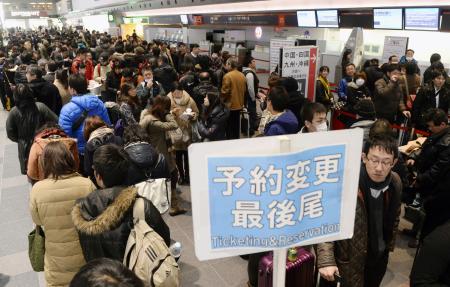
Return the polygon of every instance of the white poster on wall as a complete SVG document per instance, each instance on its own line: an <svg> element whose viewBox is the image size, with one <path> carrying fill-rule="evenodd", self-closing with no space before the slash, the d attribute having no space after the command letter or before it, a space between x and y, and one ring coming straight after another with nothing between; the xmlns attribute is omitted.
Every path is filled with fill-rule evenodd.
<svg viewBox="0 0 450 287"><path fill-rule="evenodd" d="M395 55L399 58L405 54L408 44L408 37L403 37L385 36L383 52L381 63L387 63L389 59L390 56Z"/></svg>
<svg viewBox="0 0 450 287"><path fill-rule="evenodd" d="M270 72L274 72L279 64L280 58L280 49L283 48L290 47L294 47L295 45L295 40L279 39L271 39L270 42ZM279 73L279 68L278 71Z"/></svg>

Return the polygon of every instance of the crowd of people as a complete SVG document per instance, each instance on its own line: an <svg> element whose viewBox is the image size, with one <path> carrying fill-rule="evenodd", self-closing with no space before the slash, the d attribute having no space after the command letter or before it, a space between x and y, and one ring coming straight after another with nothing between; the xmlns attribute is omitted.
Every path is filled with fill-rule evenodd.
<svg viewBox="0 0 450 287"><path fill-rule="evenodd" d="M450 215L447 205L450 168L450 128L448 124L450 82L438 54L434 54L421 82L420 71L410 49L399 59L395 54L382 66L377 59L370 60L359 69L350 61L352 50L346 50L343 61L343 77L338 86L336 98L327 77L330 70L326 65L320 68L316 88L316 102L309 102L299 90L298 82L293 78L270 74L268 91L260 89L255 60L249 55L239 59L225 52L209 56L200 54L199 45L173 44L157 41L145 41L135 34L122 38L94 31L42 30L9 33L7 46L0 53L0 98L4 109L10 111L6 125L7 137L18 144L20 167L31 183L30 210L34 223L43 227L45 234L45 275L48 286L99 286L102 281L117 284L107 286L145 286L136 275L123 266L128 239L134 227L134 205L137 198L144 198L143 214L149 227L155 231L167 246L171 246L170 227L165 222L156 203L142 196L136 185L150 180L167 179L170 193L169 215L176 216L187 212L180 198L178 185L190 185L188 148L191 143L277 135L330 131L329 113L340 108L346 112L335 118L348 128L364 128L364 137L354 233L353 238L344 241L323 243L310 248L316 255L317 269L322 278L320 285L327 286L339 276L343 286L379 286L385 274L390 252L394 250L401 204L419 201L419 208L425 215L423 222L416 222L414 230L407 230L419 247L410 278L412 286L450 286L450 257L448 246ZM429 132L429 136L415 153L399 154L397 136L391 125L410 119L406 126ZM251 254L248 259L249 286L258 286L258 265L263 253Z"/></svg>

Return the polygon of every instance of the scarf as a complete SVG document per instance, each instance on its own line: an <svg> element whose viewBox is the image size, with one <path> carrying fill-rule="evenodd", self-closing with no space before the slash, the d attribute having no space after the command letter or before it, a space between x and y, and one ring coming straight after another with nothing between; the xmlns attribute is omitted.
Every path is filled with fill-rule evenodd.
<svg viewBox="0 0 450 287"><path fill-rule="evenodd" d="M319 76L318 79L322 84L324 88L325 92L325 95L328 100L332 99L331 98L331 95L330 88L328 80L324 78L321 76Z"/></svg>
<svg viewBox="0 0 450 287"><path fill-rule="evenodd" d="M89 138L88 142L95 138L107 135L108 134L114 134L114 130L105 126L106 127L101 127L93 131L89 137Z"/></svg>
<svg viewBox="0 0 450 287"><path fill-rule="evenodd" d="M390 173L383 182L373 182L368 175L364 164L362 164L360 174L359 187L363 194L364 198L365 207L367 211L368 227L368 248L369 258L379 259L383 256L387 248L387 243L385 242L384 229L384 197L383 195L389 187L393 176Z"/></svg>

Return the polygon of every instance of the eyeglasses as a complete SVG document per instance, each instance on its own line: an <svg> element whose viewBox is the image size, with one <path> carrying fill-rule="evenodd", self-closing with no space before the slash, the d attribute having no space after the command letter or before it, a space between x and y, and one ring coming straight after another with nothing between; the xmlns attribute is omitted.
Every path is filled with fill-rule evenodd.
<svg viewBox="0 0 450 287"><path fill-rule="evenodd" d="M368 162L371 166L376 167L380 164L381 164L382 168L386 169L391 167L393 166L393 162L391 161L383 161L376 159L372 159L368 157L366 157L366 158Z"/></svg>

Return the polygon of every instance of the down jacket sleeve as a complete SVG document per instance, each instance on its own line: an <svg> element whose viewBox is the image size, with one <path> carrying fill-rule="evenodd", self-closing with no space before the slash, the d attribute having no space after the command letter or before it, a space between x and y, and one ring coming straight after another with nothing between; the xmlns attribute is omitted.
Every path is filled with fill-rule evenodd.
<svg viewBox="0 0 450 287"><path fill-rule="evenodd" d="M442 178L442 176L445 176L445 172L449 169L447 168L450 164L450 147L448 147L439 154L438 159L432 166L423 173L417 175L416 181L420 187L435 186L436 182Z"/></svg>
<svg viewBox="0 0 450 287"><path fill-rule="evenodd" d="M202 121L198 121L198 130L202 138L207 138L209 139L218 137L217 136L218 131L219 132L220 128L225 126L229 116L229 110L225 109L223 112L212 118L211 122L208 126Z"/></svg>

